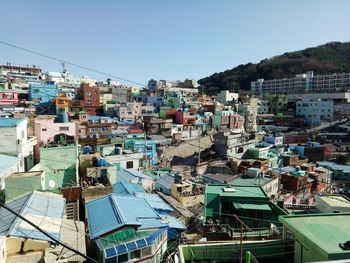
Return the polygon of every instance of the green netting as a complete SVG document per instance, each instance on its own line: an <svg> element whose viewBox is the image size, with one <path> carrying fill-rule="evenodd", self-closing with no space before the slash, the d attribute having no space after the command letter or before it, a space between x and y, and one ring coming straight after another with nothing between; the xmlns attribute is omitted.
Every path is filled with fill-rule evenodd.
<svg viewBox="0 0 350 263"><path fill-rule="evenodd" d="M140 232L133 229L124 229L126 230L121 230L117 232L104 237L99 240L102 246L105 248L118 245L132 240L139 239L143 237L151 235L154 232L150 231L142 231Z"/></svg>

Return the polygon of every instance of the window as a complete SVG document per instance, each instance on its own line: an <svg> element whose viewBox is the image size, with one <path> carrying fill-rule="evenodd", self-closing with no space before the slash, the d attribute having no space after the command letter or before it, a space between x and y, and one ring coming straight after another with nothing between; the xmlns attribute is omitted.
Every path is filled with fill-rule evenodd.
<svg viewBox="0 0 350 263"><path fill-rule="evenodd" d="M152 247L150 246L148 247L146 247L141 250L142 254L141 257L143 258L149 256L153 255L152 254Z"/></svg>
<svg viewBox="0 0 350 263"><path fill-rule="evenodd" d="M45 132L46 131L48 130L45 128L40 129Z"/></svg>
<svg viewBox="0 0 350 263"><path fill-rule="evenodd" d="M103 127L101 128L102 132L108 132L109 130L109 128L107 127Z"/></svg>
<svg viewBox="0 0 350 263"><path fill-rule="evenodd" d="M86 92L85 95L87 96L91 96L91 92Z"/></svg>
<svg viewBox="0 0 350 263"><path fill-rule="evenodd" d="M127 262L128 260L128 253L123 254L119 255L118 256L118 262Z"/></svg>
<svg viewBox="0 0 350 263"><path fill-rule="evenodd" d="M141 250L134 250L136 251L132 251L130 254L130 259L137 259L141 258Z"/></svg>
<svg viewBox="0 0 350 263"><path fill-rule="evenodd" d="M133 168L133 161L127 161L126 166L127 169L132 168Z"/></svg>
<svg viewBox="0 0 350 263"><path fill-rule="evenodd" d="M59 127L59 131L69 131L69 127Z"/></svg>
<svg viewBox="0 0 350 263"><path fill-rule="evenodd" d="M90 128L90 132L97 132L99 130L96 128Z"/></svg>

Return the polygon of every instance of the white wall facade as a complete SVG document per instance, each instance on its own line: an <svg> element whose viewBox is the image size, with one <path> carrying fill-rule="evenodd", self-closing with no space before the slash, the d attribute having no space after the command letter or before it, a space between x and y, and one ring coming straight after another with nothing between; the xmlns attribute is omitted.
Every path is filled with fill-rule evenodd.
<svg viewBox="0 0 350 263"><path fill-rule="evenodd" d="M237 102L239 94L237 93L232 93L227 90L222 90L221 92L220 90L220 94L219 92L217 96L217 101L221 103L224 103L234 100L236 100Z"/></svg>

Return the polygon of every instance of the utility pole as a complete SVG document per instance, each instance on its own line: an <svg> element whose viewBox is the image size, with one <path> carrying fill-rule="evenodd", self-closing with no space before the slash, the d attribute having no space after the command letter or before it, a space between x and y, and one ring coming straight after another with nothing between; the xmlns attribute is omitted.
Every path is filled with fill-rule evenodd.
<svg viewBox="0 0 350 263"><path fill-rule="evenodd" d="M198 164L200 164L201 150L200 141L201 143L201 140L199 136L198 149L199 147L198 152Z"/></svg>
<svg viewBox="0 0 350 263"><path fill-rule="evenodd" d="M97 261L86 255L68 245L62 242L58 239L49 234L43 230L38 226L33 223L32 222L5 205L4 203L0 202L0 207L2 207L8 211L21 219L36 229L49 238L56 243L69 250L79 255L87 260L87 262L91 262L98 263Z"/></svg>
<svg viewBox="0 0 350 263"><path fill-rule="evenodd" d="M245 228L250 231L252 231L237 215L233 214L233 215L240 224L240 263L243 263L243 229Z"/></svg>

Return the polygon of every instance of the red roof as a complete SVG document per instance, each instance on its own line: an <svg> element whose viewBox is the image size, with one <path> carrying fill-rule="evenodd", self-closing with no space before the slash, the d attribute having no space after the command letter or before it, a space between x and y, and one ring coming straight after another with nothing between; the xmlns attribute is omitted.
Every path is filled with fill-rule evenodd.
<svg viewBox="0 0 350 263"><path fill-rule="evenodd" d="M138 133L143 133L145 132L141 129L128 129L128 132L132 134L133 132L133 134Z"/></svg>

